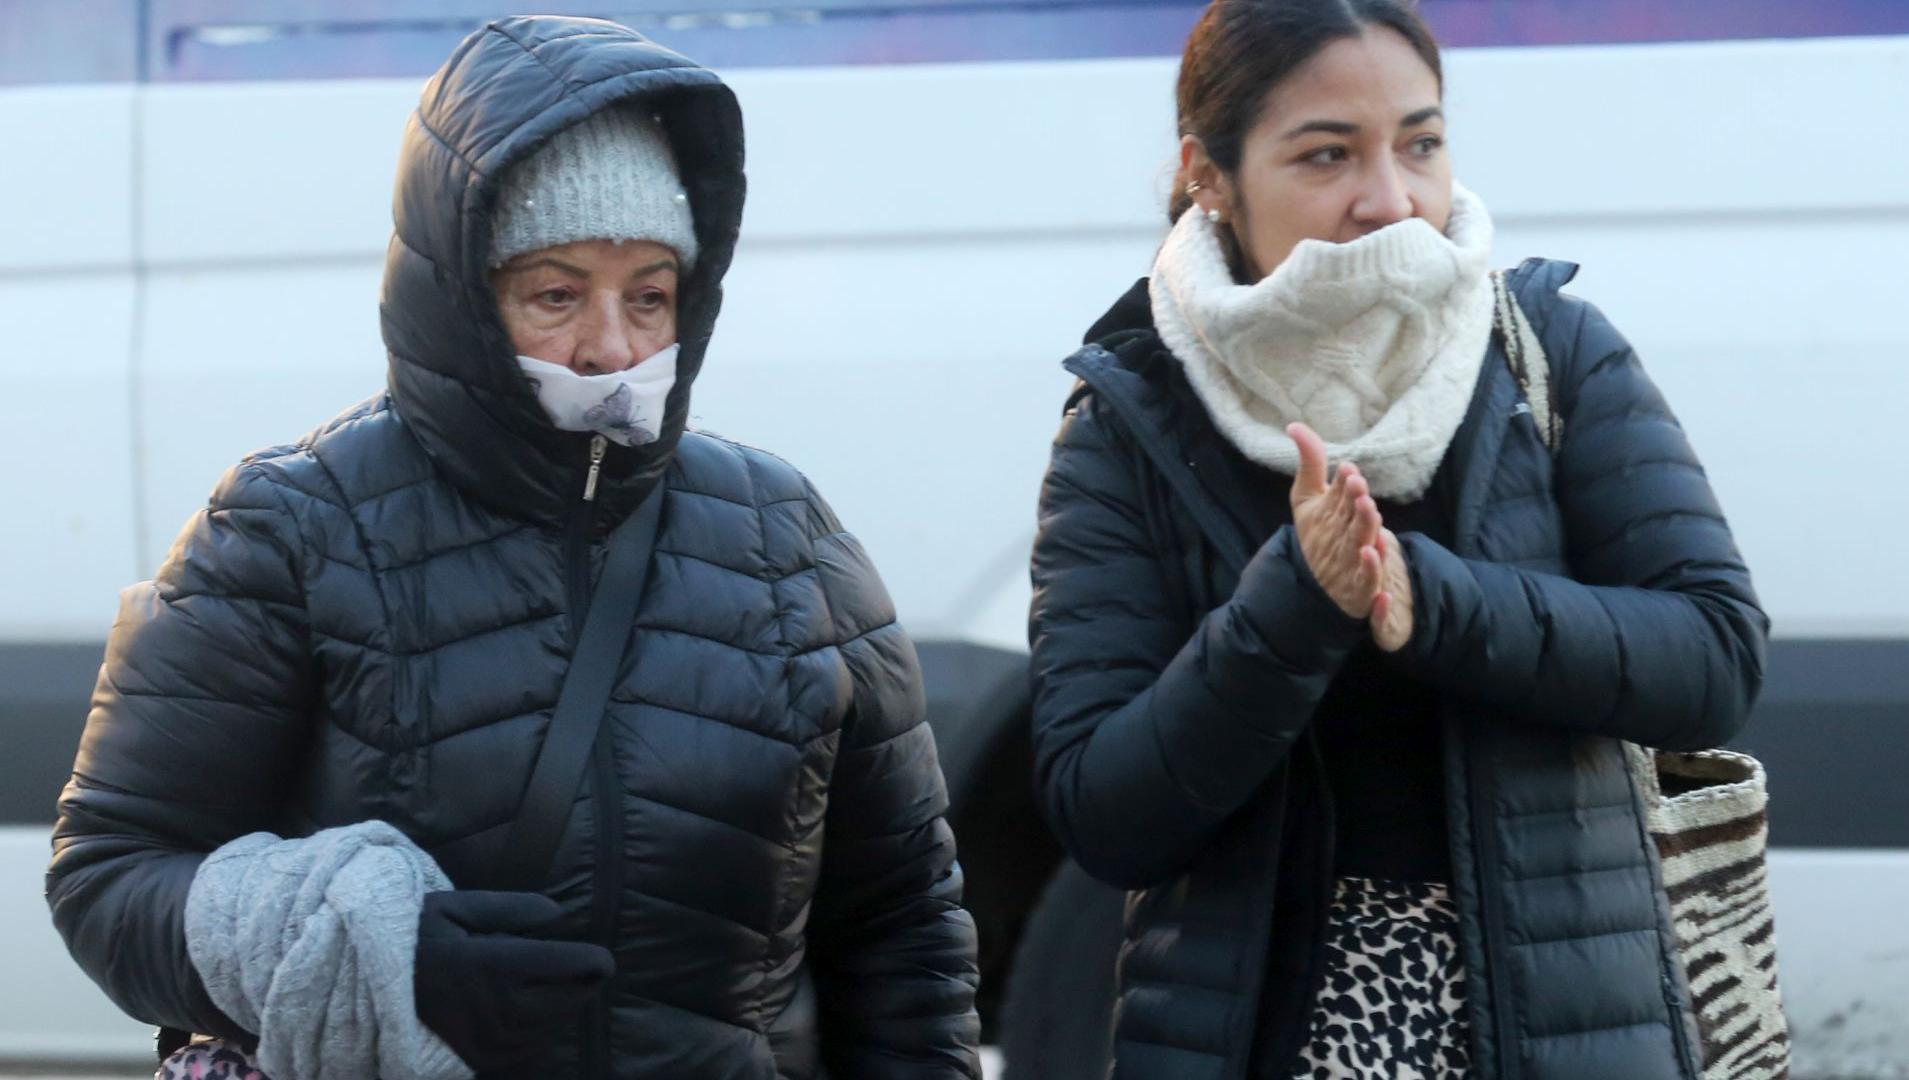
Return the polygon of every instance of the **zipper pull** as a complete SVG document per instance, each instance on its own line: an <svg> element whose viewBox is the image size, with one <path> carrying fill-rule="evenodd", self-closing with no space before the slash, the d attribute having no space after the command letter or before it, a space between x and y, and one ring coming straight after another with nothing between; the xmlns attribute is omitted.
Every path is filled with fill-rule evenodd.
<svg viewBox="0 0 1909 1080"><path fill-rule="evenodd" d="M601 434L595 434L591 440L589 466L583 496L584 501L594 501L601 465L607 449L607 438Z"/></svg>

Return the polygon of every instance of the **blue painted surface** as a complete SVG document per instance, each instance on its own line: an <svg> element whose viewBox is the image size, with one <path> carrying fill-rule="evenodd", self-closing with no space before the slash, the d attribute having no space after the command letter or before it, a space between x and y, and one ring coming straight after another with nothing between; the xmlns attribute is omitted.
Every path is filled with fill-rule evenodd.
<svg viewBox="0 0 1909 1080"><path fill-rule="evenodd" d="M493 0L119 0L8 0L0 6L0 84L423 76L435 68L464 34L511 8ZM532 8L618 19L705 63L725 68L1176 55L1203 5L1199 0L655 0L598 0L594 3L539 2ZM1703 40L1909 34L1908 0L1423 0L1420 6L1446 46L1469 47L1633 43Z"/></svg>

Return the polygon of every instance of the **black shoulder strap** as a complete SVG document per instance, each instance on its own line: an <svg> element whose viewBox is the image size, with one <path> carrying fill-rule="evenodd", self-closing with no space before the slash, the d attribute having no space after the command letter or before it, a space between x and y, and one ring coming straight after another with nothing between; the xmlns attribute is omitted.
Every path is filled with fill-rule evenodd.
<svg viewBox="0 0 1909 1080"><path fill-rule="evenodd" d="M633 628L636 611L647 579L664 496L661 478L640 505L610 536L608 556L561 690L560 697L504 849L503 877L518 888L534 890L542 887L567 822Z"/></svg>

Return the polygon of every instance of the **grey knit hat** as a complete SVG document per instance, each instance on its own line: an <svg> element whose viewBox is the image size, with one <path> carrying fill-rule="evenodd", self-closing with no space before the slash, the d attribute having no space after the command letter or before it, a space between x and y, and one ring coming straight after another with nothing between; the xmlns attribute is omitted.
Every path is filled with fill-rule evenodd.
<svg viewBox="0 0 1909 1080"><path fill-rule="evenodd" d="M693 215L665 132L656 120L634 106L615 106L599 111L553 137L529 157L513 165L506 174L493 220L492 268L522 253L583 240L647 240L673 248L687 273L698 257Z"/></svg>

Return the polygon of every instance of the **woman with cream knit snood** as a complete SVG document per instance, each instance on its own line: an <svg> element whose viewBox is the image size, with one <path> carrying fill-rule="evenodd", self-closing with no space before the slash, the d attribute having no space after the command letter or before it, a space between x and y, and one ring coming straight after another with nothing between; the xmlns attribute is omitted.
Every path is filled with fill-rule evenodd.
<svg viewBox="0 0 1909 1080"><path fill-rule="evenodd" d="M737 100L717 75L613 22L531 16L497 21L468 36L428 84L404 134L381 304L389 388L295 442L251 454L226 474L152 580L126 589L57 827L47 890L54 920L78 962L127 1013L169 1029L162 1077L258 1076L276 1080L461 1080L472 1075L591 1080L977 1080L976 953L915 655L869 558L799 471L774 455L686 428L692 390L711 339L744 206L743 135ZM573 666L602 674L596 696L568 694ZM630 543L629 522L653 528L653 543Z"/></svg>
<svg viewBox="0 0 1909 1080"><path fill-rule="evenodd" d="M1089 331L1043 492L1033 566L1034 739L1043 806L1064 847L1093 876L1130 891L1112 1053L1119 1080L1432 1077L1695 1080L1701 1067L1657 868L1625 763L1622 740L1682 750L1720 745L1742 724L1759 686L1767 623L1700 465L1630 347L1593 306L1558 291L1575 267L1534 259L1495 282L1486 204L1451 178L1437 44L1402 0L1214 0L1188 39L1177 89L1182 142L1171 229L1151 271ZM1496 322L1512 327L1537 370L1515 371Z"/></svg>

